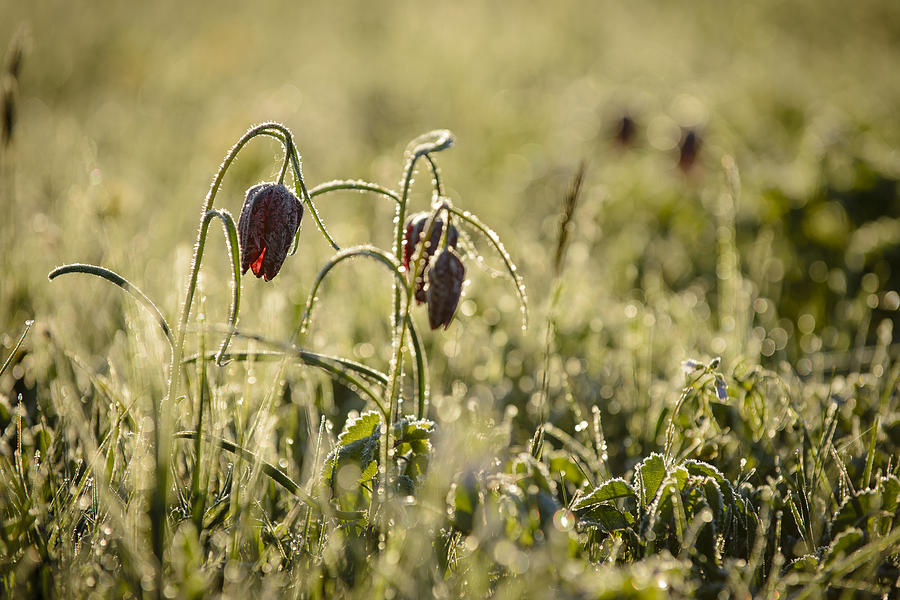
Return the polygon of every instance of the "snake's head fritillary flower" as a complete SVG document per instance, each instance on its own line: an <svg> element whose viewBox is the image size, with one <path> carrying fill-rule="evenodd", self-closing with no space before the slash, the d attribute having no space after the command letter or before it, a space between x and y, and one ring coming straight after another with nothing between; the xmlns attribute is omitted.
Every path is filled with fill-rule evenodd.
<svg viewBox="0 0 900 600"><path fill-rule="evenodd" d="M424 212L411 215L407 221L403 261L403 267L409 270L416 257L416 250L422 236L429 217L429 213ZM425 272L439 245L444 226L442 219L435 219L430 238L427 243L422 264L416 276L415 300L419 305L428 299L425 291ZM458 229L451 224L447 233L447 245L455 249L458 242Z"/></svg>
<svg viewBox="0 0 900 600"><path fill-rule="evenodd" d="M238 228L241 254L242 274L250 269L254 275L268 281L277 275L285 259L299 227L303 212L302 204L292 192L282 184L264 183L251 187L248 191L239 219Z"/></svg>
<svg viewBox="0 0 900 600"><path fill-rule="evenodd" d="M632 145L635 140L637 132L637 124L633 118L626 114L620 118L615 127L615 140L618 145L624 148Z"/></svg>
<svg viewBox="0 0 900 600"><path fill-rule="evenodd" d="M446 329L452 320L459 302L465 277L465 269L461 261L454 252L446 247L436 259L428 272L427 304L429 323L432 330L442 326Z"/></svg>
<svg viewBox="0 0 900 600"><path fill-rule="evenodd" d="M702 144L702 140L699 133L691 128L684 135L679 146L679 156L678 165L681 170L687 173L696 165Z"/></svg>

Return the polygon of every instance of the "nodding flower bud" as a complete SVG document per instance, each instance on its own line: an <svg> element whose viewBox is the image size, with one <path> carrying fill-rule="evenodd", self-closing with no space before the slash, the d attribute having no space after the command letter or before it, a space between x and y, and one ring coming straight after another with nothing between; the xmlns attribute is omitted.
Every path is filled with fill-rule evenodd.
<svg viewBox="0 0 900 600"><path fill-rule="evenodd" d="M637 132L637 125L634 119L628 115L624 115L617 123L615 129L615 142L624 148L630 146L635 140Z"/></svg>
<svg viewBox="0 0 900 600"><path fill-rule="evenodd" d="M278 274L300 225L303 212L302 205L295 195L282 184L264 183L251 187L248 191L239 219L238 228L241 254L242 274L249 269L258 277L263 277L265 281L271 280Z"/></svg>
<svg viewBox="0 0 900 600"><path fill-rule="evenodd" d="M681 170L686 173L692 170L697 160L702 144L702 139L697 131L690 129L684 135L679 146L679 156L678 165Z"/></svg>
<svg viewBox="0 0 900 600"><path fill-rule="evenodd" d="M430 326L432 330L442 326L446 329L452 320L459 302L465 277L465 269L460 259L449 248L445 248L437 258L428 272L427 305Z"/></svg>
<svg viewBox="0 0 900 600"><path fill-rule="evenodd" d="M420 240L425 233L424 229L428 221L429 213L424 212L411 215L407 221L403 259L403 265L408 271L416 258L416 249ZM439 245L444 227L442 220L438 218L434 222L430 238L427 243L423 259L423 263L416 276L415 300L419 304L427 301L424 274ZM447 246L456 248L458 241L458 229L451 224L447 233Z"/></svg>

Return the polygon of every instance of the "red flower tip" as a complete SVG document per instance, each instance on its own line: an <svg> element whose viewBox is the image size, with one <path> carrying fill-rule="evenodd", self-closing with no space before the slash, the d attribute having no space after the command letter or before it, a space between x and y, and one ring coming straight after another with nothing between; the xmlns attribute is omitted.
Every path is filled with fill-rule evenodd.
<svg viewBox="0 0 900 600"><path fill-rule="evenodd" d="M256 277L263 277L265 281L271 280L278 274L300 225L303 212L302 205L295 195L282 184L266 183L254 186L249 189L239 218L238 229L241 254L242 273L246 273L249 268Z"/></svg>

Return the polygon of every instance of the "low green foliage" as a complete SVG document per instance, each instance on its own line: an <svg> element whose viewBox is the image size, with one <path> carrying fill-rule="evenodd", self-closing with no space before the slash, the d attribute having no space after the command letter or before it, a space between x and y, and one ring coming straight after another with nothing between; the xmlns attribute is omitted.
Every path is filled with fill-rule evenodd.
<svg viewBox="0 0 900 600"><path fill-rule="evenodd" d="M161 8L131 6L81 24L83 7L14 5L1 12L36 23L31 34L14 36L0 75L4 119L0 155L0 377L0 597L247 598L817 598L896 597L900 581L900 364L894 329L900 322L900 202L896 6L760 2L751 6L597 5L561 0L540 8L463 4L380 5L373 13L340 3L226 6L202 28L149 17ZM262 179L285 185L307 215L275 280L242 277L237 216L244 190ZM462 296L440 305L431 331L427 290L415 288L440 251L453 255L451 297L466 278ZM255 125L228 151L204 199L201 187L241 128L262 114L285 121ZM412 214L425 214L417 240L404 227ZM263 36L252 27L257 12L268 16ZM184 221L200 216L195 237Z"/></svg>

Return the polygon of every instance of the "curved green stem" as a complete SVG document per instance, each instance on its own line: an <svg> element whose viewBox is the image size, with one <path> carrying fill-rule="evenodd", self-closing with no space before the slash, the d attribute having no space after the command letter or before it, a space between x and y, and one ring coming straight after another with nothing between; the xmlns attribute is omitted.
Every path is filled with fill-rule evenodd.
<svg viewBox="0 0 900 600"><path fill-rule="evenodd" d="M310 324L319 288L324 279L333 268L345 260L359 256L367 257L377 260L389 268L395 276L398 285L407 290L406 322L403 326L399 343L403 344L403 335L408 324L412 332L411 337L416 359L418 389L419 393L418 404L420 419L427 407L428 388L426 364L419 337L409 316L409 304L411 297L411 290L397 261L383 250L370 246L359 246L346 249L333 256L321 269L311 288L300 324L294 335L295 338L307 332ZM397 381L397 355L391 363L391 375L387 378L390 382L390 403L386 411L384 406L377 402L387 422L391 419L395 408Z"/></svg>
<svg viewBox="0 0 900 600"><path fill-rule="evenodd" d="M205 214L204 219L205 224L215 216L222 221L233 269L233 295L229 318L229 328L217 354L215 361L217 366L224 366L223 358L235 329L240 303L241 286L240 255L237 232L232 216L226 209L219 210L213 209Z"/></svg>
<svg viewBox="0 0 900 600"><path fill-rule="evenodd" d="M440 173L436 163L430 154L425 154L424 157L431 169L433 177L434 193L434 197L438 198L444 195L442 183L441 182Z"/></svg>
<svg viewBox="0 0 900 600"><path fill-rule="evenodd" d="M388 267L395 274L395 280L399 281L401 285L406 286L404 275L399 263L385 251L373 246L363 245L349 248L342 250L336 254L321 268L314 281L299 325L292 337L292 341L302 335L308 330L319 287L324 279L333 268L345 260L359 256L373 258Z"/></svg>
<svg viewBox="0 0 900 600"><path fill-rule="evenodd" d="M337 357L316 354L304 351L299 351L295 353L303 364L321 369L332 376L336 380L340 381L350 388L354 388L370 399L384 415L384 406L379 397L365 381L349 372L354 371L364 376L370 376L374 373L378 378L383 378L385 384L387 379L384 374L360 364ZM290 353L266 351L268 352L246 352L228 353L224 355L230 360L244 361L252 358L256 360L283 359ZM202 358L208 360L218 357L217 352L192 356L184 359L184 364L194 363Z"/></svg>
<svg viewBox="0 0 900 600"><path fill-rule="evenodd" d="M408 146L406 152L407 160L401 185L402 191L395 212L396 229L393 244L393 252L398 262L402 262L403 252L403 244L406 222L406 215L410 189L417 161L432 152L437 152L451 147L454 141L452 133L448 130L436 130L422 135L412 140ZM400 289L395 286L394 299L393 324L395 328L400 324L399 316L400 310ZM439 185L439 179L435 170L436 181Z"/></svg>
<svg viewBox="0 0 900 600"><path fill-rule="evenodd" d="M368 182L361 180L334 180L320 184L309 190L310 197L314 197L330 192L342 190L367 191L382 195L398 203L402 201L400 196L394 191L374 183Z"/></svg>
<svg viewBox="0 0 900 600"><path fill-rule="evenodd" d="M289 354L294 356L305 365L322 369L337 376L342 375L342 372L351 371L375 383L383 386L387 384L387 375L380 371L362 363L336 356L321 354L303 350L295 346L283 346L275 342L268 342L256 336L242 334L236 331L234 336L258 340L283 349L274 351L266 350L251 352L230 352L225 354L229 360L244 361L252 359L262 361L280 359ZM215 351L211 353L192 355L183 360L184 365L191 364L201 359L212 360L218 355Z"/></svg>
<svg viewBox="0 0 900 600"><path fill-rule="evenodd" d="M427 366L425 353L423 351L419 335L414 323L411 318L407 318L410 332L410 342L413 348L416 362L418 395L417 393L417 419L425 418L427 415L429 399L429 390L427 376Z"/></svg>
<svg viewBox="0 0 900 600"><path fill-rule="evenodd" d="M248 130L228 152L215 177L204 201L198 237L192 262L190 276L176 336L169 382L168 399L173 399L177 389L177 376L173 376L180 367L186 328L198 279L200 265L205 245L209 221L207 214L211 211L217 194L221 186L225 174L242 148L251 140L258 135L266 135L275 138L284 144L286 152L290 153L291 146L289 140L292 134L283 126L276 123L263 123Z"/></svg>
<svg viewBox="0 0 900 600"><path fill-rule="evenodd" d="M275 138L282 143L295 167L295 177L302 181L291 132L279 123L264 123L249 129L227 153L215 176L203 203L200 226L190 269L190 274L175 340L172 347L167 393L164 400L165 406L174 401L178 390L186 330L195 292L209 225L208 213L212 210L213 204L222 184L225 174L243 147L256 136L263 135ZM168 436L163 433L169 430L169 413L154 395L154 439L155 485L150 504L150 515L154 554L162 565L167 510L166 510L168 483ZM162 568L157 571L158 589L162 589Z"/></svg>
<svg viewBox="0 0 900 600"><path fill-rule="evenodd" d="M283 184L285 178L288 170L291 164L291 158L290 154L285 147L285 153L283 162L282 167L277 180L277 184Z"/></svg>
<svg viewBox="0 0 900 600"><path fill-rule="evenodd" d="M433 152L438 152L451 147L455 139L449 130L436 130L422 135L411 141L406 150L407 159L404 176L401 182L401 199L398 204L395 216L396 222L396 233L394 241L394 254L399 262L402 257L402 247L408 198L416 163L421 157Z"/></svg>
<svg viewBox="0 0 900 600"><path fill-rule="evenodd" d="M383 443L381 447L381 482L379 492L382 502L385 498L387 487L387 464L393 426L392 420L397 396L397 389L402 368L404 338L409 312L409 305L412 295L412 286L404 280L394 285L392 319L394 354L391 366L391 384L389 410L389 417L384 424ZM397 204L394 218L396 225L395 235L393 241L393 253L398 265L402 262L406 215L410 189L417 161L423 156L450 148L454 142L454 137L449 130L434 130L413 139L407 147L405 154L407 159L402 180L400 200ZM404 287L406 291L406 317L401 319L402 302L401 291ZM440 186L440 179L436 167L433 168L436 186ZM418 272L419 261L417 259L414 274ZM417 367L425 365L418 361ZM433 161L428 162L434 167Z"/></svg>
<svg viewBox="0 0 900 600"><path fill-rule="evenodd" d="M386 499L389 475L388 467L392 445L393 417L399 397L400 382L402 370L403 349L405 345L406 330L408 326L412 329L412 321L409 314L412 303L416 282L413 276L412 283L407 283L404 278L401 284L395 286L395 300L399 300L399 289L404 289L406 293L403 314L397 317L400 324L395 330L395 335L393 345L393 354L390 364L388 414L390 418L385 420L382 436L384 441L380 448L380 480L379 491L382 501ZM425 240L430 239L438 217L439 213L447 208L449 204L445 201L434 205L423 230ZM410 270L414 274L419 273L426 255L426 244L418 244L416 255ZM419 407L420 412L424 411L425 405L423 400L424 396L420 396ZM417 366L424 370L424 362L417 361Z"/></svg>
<svg viewBox="0 0 900 600"><path fill-rule="evenodd" d="M330 235L321 219L306 187L302 174L302 170L299 156L290 131L279 125L285 136L289 150L291 164L293 169L295 184L295 190L299 187L302 200L306 203L319 230L334 250L340 250L340 248ZM299 237L299 229L297 235Z"/></svg>

